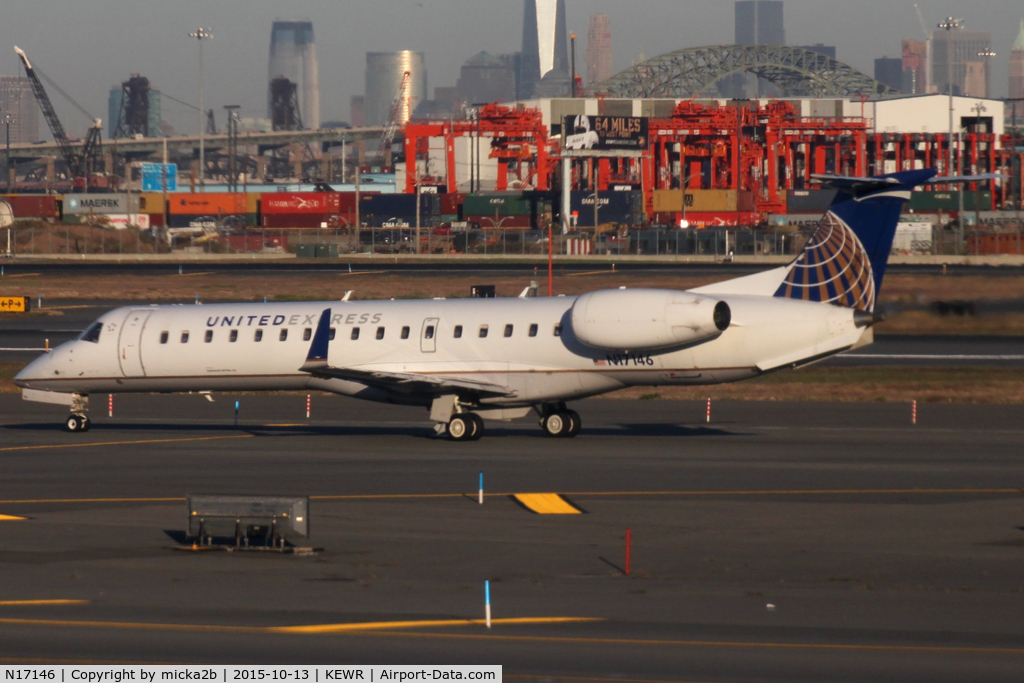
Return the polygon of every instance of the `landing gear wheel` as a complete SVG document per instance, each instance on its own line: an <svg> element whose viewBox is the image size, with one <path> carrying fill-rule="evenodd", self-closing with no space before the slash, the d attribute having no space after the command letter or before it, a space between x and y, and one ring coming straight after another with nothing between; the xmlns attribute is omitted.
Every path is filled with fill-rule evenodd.
<svg viewBox="0 0 1024 683"><path fill-rule="evenodd" d="M69 432L84 432L88 431L91 425L88 417L81 414L71 414L65 422L66 428Z"/></svg>
<svg viewBox="0 0 1024 683"><path fill-rule="evenodd" d="M573 427L573 421L568 412L556 412L542 418L541 425L545 432L550 436L560 438L568 436Z"/></svg>
<svg viewBox="0 0 1024 683"><path fill-rule="evenodd" d="M469 439L470 440L475 441L481 439L484 434L484 423L482 418L478 415L474 413L467 413L467 417L471 419L473 423L473 432Z"/></svg>
<svg viewBox="0 0 1024 683"><path fill-rule="evenodd" d="M568 438L573 438L577 436L581 430L582 426L582 422L579 415L576 411L570 410L566 414L571 418L572 425L569 431L565 436Z"/></svg>
<svg viewBox="0 0 1024 683"><path fill-rule="evenodd" d="M477 426L472 414L455 414L449 421L447 430L449 438L453 441L467 441L472 439L477 431L480 431Z"/></svg>

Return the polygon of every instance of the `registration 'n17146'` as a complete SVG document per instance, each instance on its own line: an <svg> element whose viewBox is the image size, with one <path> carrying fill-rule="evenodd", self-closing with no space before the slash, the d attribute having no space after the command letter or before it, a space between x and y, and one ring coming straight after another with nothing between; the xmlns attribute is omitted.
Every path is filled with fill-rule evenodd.
<svg viewBox="0 0 1024 683"><path fill-rule="evenodd" d="M597 364L612 366L652 366L655 364L652 357L643 355L623 354L607 354L604 363Z"/></svg>

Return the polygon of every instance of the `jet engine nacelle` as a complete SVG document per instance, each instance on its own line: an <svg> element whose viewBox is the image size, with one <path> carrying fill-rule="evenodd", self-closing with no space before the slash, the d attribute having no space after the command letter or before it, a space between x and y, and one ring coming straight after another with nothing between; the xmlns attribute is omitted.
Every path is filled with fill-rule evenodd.
<svg viewBox="0 0 1024 683"><path fill-rule="evenodd" d="M571 322L574 335L582 343L595 349L622 351L652 351L672 349L715 338L728 328L731 320L731 312L727 303L714 298L677 291L649 289L593 291L578 298L571 309Z"/></svg>

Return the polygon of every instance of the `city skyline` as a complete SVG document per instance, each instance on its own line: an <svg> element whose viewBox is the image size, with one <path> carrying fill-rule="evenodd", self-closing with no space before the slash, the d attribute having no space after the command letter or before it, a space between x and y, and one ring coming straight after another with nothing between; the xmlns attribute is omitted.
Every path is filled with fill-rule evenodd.
<svg viewBox="0 0 1024 683"><path fill-rule="evenodd" d="M523 5L519 2L488 6L466 0L384 0L383 6L360 2L346 8L319 0L296 1L289 6L288 17L280 17L280 7L265 0L228 0L214 7L192 0L170 6L145 0L97 0L86 7L42 0L5 7L5 21L0 28L0 74L19 75L13 44L23 46L35 63L93 114L104 117L110 84L126 80L131 73L141 73L168 96L194 103L198 100L198 54L186 34L200 25L213 27L216 37L205 46L206 102L222 118L223 104L240 104L242 116L266 116L267 35L274 20L295 17L313 21L319 40L321 115L324 120L348 120L350 96L363 94L366 52L410 49L424 52L430 65L433 85L454 86L463 62L484 49L494 55L520 50ZM607 13L617 29L613 74L627 68L641 50L649 57L686 47L733 41L734 3L681 2L668 7L650 0L638 0L628 9L609 0L567 0L567 29L585 37L591 13ZM802 0L786 0L786 34L788 44L836 44L839 59L870 75L876 57L899 54L900 40L924 38L911 3L902 8L877 0L848 3ZM966 29L992 32L993 61L991 82L995 96L1006 96L1010 50L1018 32L1021 9L1018 3L994 0L981 7L959 7L951 2L920 2L929 29L950 14L965 19ZM165 100L165 119L183 133L196 127L194 111ZM82 135L89 122L57 94L54 104L69 130ZM578 68L585 46L577 44Z"/></svg>

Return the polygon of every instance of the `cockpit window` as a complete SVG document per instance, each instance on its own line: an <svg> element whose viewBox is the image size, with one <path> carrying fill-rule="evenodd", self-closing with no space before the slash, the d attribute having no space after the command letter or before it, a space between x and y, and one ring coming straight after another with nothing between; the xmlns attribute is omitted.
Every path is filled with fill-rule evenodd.
<svg viewBox="0 0 1024 683"><path fill-rule="evenodd" d="M79 341L85 341L94 343L98 343L103 327L103 322L95 322L79 336Z"/></svg>

